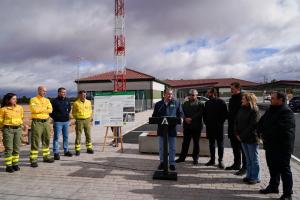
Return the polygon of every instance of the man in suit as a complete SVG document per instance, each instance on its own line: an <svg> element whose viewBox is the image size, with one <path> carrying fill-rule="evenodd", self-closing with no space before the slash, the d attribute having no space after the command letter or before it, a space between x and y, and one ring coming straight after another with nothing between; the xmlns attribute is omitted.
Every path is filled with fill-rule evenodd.
<svg viewBox="0 0 300 200"><path fill-rule="evenodd" d="M263 141L265 152L267 164L269 169L270 177L269 185L264 189L260 190L260 193L266 194L273 193L279 193L278 189L280 182L280 177L281 177L283 189L283 194L279 199L286 200L291 200L293 192L293 181L292 174L290 166L290 160L294 149L295 133L295 119L294 114L291 110L286 104L286 94L279 92L273 92L271 96L271 105L270 107L261 118L258 125L258 132L262 134Z"/></svg>

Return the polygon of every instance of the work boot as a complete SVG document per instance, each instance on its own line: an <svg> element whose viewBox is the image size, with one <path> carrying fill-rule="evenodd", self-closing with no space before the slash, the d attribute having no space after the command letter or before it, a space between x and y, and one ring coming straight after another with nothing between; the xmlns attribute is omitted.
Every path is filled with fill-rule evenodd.
<svg viewBox="0 0 300 200"><path fill-rule="evenodd" d="M87 149L87 153L90 154L94 154L94 153L93 149Z"/></svg>
<svg viewBox="0 0 300 200"><path fill-rule="evenodd" d="M33 162L33 164L32 162L30 166L33 168L34 168L38 167L38 163L37 162Z"/></svg>
<svg viewBox="0 0 300 200"><path fill-rule="evenodd" d="M211 159L212 160L210 160L204 165L207 166L214 166L215 165L215 161Z"/></svg>
<svg viewBox="0 0 300 200"><path fill-rule="evenodd" d="M69 151L68 151L64 153L64 156L71 157L74 155Z"/></svg>
<svg viewBox="0 0 300 200"><path fill-rule="evenodd" d="M221 169L224 169L225 167L224 163L222 162L224 161L219 161L218 167Z"/></svg>
<svg viewBox="0 0 300 200"><path fill-rule="evenodd" d="M20 167L17 165L13 165L12 167L14 171L20 171Z"/></svg>
<svg viewBox="0 0 300 200"><path fill-rule="evenodd" d="M60 160L60 156L59 153L54 153L54 160Z"/></svg>
<svg viewBox="0 0 300 200"><path fill-rule="evenodd" d="M77 156L81 155L80 154L80 151L76 151L75 154Z"/></svg>
<svg viewBox="0 0 300 200"><path fill-rule="evenodd" d="M45 158L44 157L43 162L49 163L53 163L54 162L54 158L50 157L51 158Z"/></svg>
<svg viewBox="0 0 300 200"><path fill-rule="evenodd" d="M13 167L11 166L6 166L6 172L11 173L15 172L14 171Z"/></svg>

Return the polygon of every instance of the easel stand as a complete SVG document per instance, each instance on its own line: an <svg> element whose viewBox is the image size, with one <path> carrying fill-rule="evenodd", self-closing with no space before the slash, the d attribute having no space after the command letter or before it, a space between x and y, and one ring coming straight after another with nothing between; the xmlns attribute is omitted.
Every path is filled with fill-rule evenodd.
<svg viewBox="0 0 300 200"><path fill-rule="evenodd" d="M105 126L106 128L106 130L104 138L104 142L102 150L103 152L106 145L106 142L107 138L111 138L115 140L114 141L117 147L118 147L119 140L120 142L121 146L121 150L122 154L124 152L123 149L123 131L122 126ZM110 130L112 130L113 135L112 136L108 136L108 133L111 132Z"/></svg>
<svg viewBox="0 0 300 200"><path fill-rule="evenodd" d="M155 117L149 118L149 124L159 124L163 129L163 141L164 139L163 146L164 151L163 156L163 171L159 170L155 171L154 176L153 174L153 179L164 180L173 180L177 181L177 172L169 172L168 169L168 163L169 165L168 156L168 127L170 126L174 126L181 123L181 119L179 118L173 117L169 117L165 116L167 117Z"/></svg>

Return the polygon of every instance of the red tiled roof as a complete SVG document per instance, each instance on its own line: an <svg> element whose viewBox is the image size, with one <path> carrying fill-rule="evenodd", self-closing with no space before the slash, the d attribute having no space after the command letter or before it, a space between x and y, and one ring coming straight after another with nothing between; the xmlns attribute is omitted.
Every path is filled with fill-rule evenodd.
<svg viewBox="0 0 300 200"><path fill-rule="evenodd" d="M164 83L172 87L177 88L182 87L203 86L227 87L229 87L232 82L238 82L243 86L254 86L258 84L253 82L232 78L225 78L223 79L209 79L187 80L169 80L161 81ZM127 68L126 69L126 80L155 80L160 81L155 78L155 77ZM78 80L80 81L110 81L114 79L114 71L110 71L108 72L102 73L87 77L85 77Z"/></svg>
<svg viewBox="0 0 300 200"><path fill-rule="evenodd" d="M234 78L225 78L221 79L206 79L188 80L165 80L164 82L172 87L177 88L182 87L201 86L206 86L223 87L229 87L231 83L236 82L238 82L242 85L240 86L253 86L257 85L257 83L243 80Z"/></svg>
<svg viewBox="0 0 300 200"><path fill-rule="evenodd" d="M109 81L114 79L114 71L110 71L108 72L102 73L87 77L85 77L78 80L80 81ZM134 79L134 80L138 79L145 80L151 80L155 79L154 77L137 71L127 68L126 69L126 80L130 80Z"/></svg>

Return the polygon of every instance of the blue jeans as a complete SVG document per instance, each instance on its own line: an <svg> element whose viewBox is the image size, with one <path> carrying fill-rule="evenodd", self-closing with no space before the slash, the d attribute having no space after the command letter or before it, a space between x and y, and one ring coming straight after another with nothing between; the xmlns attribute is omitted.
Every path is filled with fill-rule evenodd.
<svg viewBox="0 0 300 200"><path fill-rule="evenodd" d="M247 178L251 180L260 180L260 170L259 151L259 145L257 144L252 144L242 143L242 147L244 151L246 159L247 172L246 177Z"/></svg>
<svg viewBox="0 0 300 200"><path fill-rule="evenodd" d="M60 147L59 142L59 138L60 132L62 132L63 138L63 144L64 152L67 152L68 150L68 137L69 121L65 122L54 122L53 127L54 131L53 142L53 153L59 153L59 149Z"/></svg>
<svg viewBox="0 0 300 200"><path fill-rule="evenodd" d="M169 164L171 165L175 165L176 164L175 160L176 148L176 137L168 137L169 160ZM159 152L160 162L163 163L163 156L164 152L163 145L164 139L163 141L163 136L159 136L158 139L159 137Z"/></svg>

